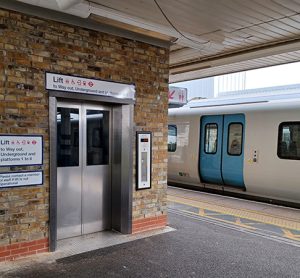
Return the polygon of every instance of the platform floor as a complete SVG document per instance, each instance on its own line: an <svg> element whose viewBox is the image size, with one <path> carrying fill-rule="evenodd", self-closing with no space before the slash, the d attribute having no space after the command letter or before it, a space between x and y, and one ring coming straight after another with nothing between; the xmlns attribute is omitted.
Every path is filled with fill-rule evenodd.
<svg viewBox="0 0 300 278"><path fill-rule="evenodd" d="M43 253L18 259L14 261L8 262L0 262L0 277L2 277L3 273L8 273L12 271L20 271L23 269L30 268L33 264L35 265L47 263L48 264L54 263L59 260L81 254L109 247L126 243L144 238L146 238L176 230L168 226L164 228L156 230L148 231L143 233L135 234L122 234L118 232L114 231L104 231L81 236L64 239L57 241L57 251L48 253Z"/></svg>
<svg viewBox="0 0 300 278"><path fill-rule="evenodd" d="M230 197L212 194L172 187L168 187L168 197L169 209L179 212L202 217L203 219L215 221L232 225L242 228L272 236L276 236L292 240L300 243L300 210L296 209L272 205L264 203L239 199Z"/></svg>
<svg viewBox="0 0 300 278"><path fill-rule="evenodd" d="M170 187L168 190L169 214L168 218L169 224L175 230L165 233L155 235L116 245L58 259L52 262L34 262L24 268L14 269L2 273L0 268L1 277L64 277L156 277L265 277L299 277L300 265L299 218L300 210L286 208L199 192L189 191Z"/></svg>

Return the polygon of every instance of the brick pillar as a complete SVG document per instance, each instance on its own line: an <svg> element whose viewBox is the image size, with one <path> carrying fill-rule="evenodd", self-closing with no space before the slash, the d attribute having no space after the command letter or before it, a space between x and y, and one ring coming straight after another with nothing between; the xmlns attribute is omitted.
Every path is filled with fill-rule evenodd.
<svg viewBox="0 0 300 278"><path fill-rule="evenodd" d="M0 189L0 256L1 260L11 259L48 250L49 222L49 123L48 93L45 89L45 71L48 71L91 78L97 78L110 81L132 83L136 84L136 103L134 111L134 124L137 130L143 130L152 131L153 137L152 189L135 192L135 177L133 187L133 232L137 232L165 226L166 222L167 148L168 73L169 50L163 48L87 29L23 14L17 12L0 9L0 134L28 134L43 135L44 141L44 163L42 167L36 166L29 166L0 168L0 172L10 172L42 169L44 173L44 185L38 186Z"/></svg>

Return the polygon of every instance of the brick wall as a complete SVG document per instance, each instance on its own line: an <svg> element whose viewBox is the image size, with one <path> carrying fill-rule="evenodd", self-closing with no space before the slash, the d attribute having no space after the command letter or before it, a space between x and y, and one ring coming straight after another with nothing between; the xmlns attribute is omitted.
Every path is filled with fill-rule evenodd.
<svg viewBox="0 0 300 278"><path fill-rule="evenodd" d="M17 258L26 256L31 255L39 254L40 253L47 252L49 247L48 238L38 240L21 242L20 243L16 243L4 246L0 246L0 262L4 261L13 260L17 259Z"/></svg>
<svg viewBox="0 0 300 278"><path fill-rule="evenodd" d="M147 224L147 229L162 226L162 221L158 221L157 225L153 224L153 219L166 219L167 139L167 112L168 98L167 94L168 74L168 50L143 43L64 24L29 16L15 12L0 9L0 133L7 134L40 134L44 136L44 167L20 167L0 168L0 172L44 169L44 186L0 189L0 257L13 258L13 253L10 248L23 248L24 254L29 254L40 239L46 245L39 250L46 250L49 230L48 224L49 196L49 137L48 114L48 94L45 90L44 75L46 71L90 77L122 82L132 82L136 84L136 102L134 114L134 119L137 130L148 130L153 132L153 158L152 189L136 192L133 183L133 228L135 232L141 229L140 221L145 218L151 225ZM30 244L24 247L21 243L26 243Z"/></svg>

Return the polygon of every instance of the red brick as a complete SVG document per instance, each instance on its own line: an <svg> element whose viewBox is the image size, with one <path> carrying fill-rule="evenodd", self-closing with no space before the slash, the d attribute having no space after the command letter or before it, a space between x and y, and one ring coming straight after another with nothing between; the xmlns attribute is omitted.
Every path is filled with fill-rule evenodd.
<svg viewBox="0 0 300 278"><path fill-rule="evenodd" d="M36 244L36 241L29 241L31 242L26 242L20 243L20 247L27 247L32 246Z"/></svg>
<svg viewBox="0 0 300 278"><path fill-rule="evenodd" d="M133 220L133 224L143 223L148 222L150 218L143 218L141 219Z"/></svg>
<svg viewBox="0 0 300 278"><path fill-rule="evenodd" d="M1 246L0 248L0 252L2 252L6 250L7 250L6 246Z"/></svg>
<svg viewBox="0 0 300 278"><path fill-rule="evenodd" d="M166 224L167 222L167 220L165 219L161 219L157 221L156 222L156 223L161 224Z"/></svg>
<svg viewBox="0 0 300 278"><path fill-rule="evenodd" d="M155 218L151 217L153 218L146 218L138 219L133 221L133 224L136 224L145 223L152 220L155 220Z"/></svg>
<svg viewBox="0 0 300 278"><path fill-rule="evenodd" d="M147 221L149 222L141 223L133 224L133 227L141 227L149 225L152 225L157 223L157 221Z"/></svg>
<svg viewBox="0 0 300 278"><path fill-rule="evenodd" d="M0 252L0 258L3 257L9 256L11 253L11 251L10 250L6 250L8 251Z"/></svg>
<svg viewBox="0 0 300 278"><path fill-rule="evenodd" d="M20 248L20 244L18 243L14 244L12 244L7 246L7 250L12 250Z"/></svg>
<svg viewBox="0 0 300 278"><path fill-rule="evenodd" d="M156 229L159 229L165 227L165 225L157 224L153 224L155 225L146 225L141 227L135 228L133 228L132 232L135 233L148 231Z"/></svg>
<svg viewBox="0 0 300 278"><path fill-rule="evenodd" d="M39 245L35 245L28 248L29 251L37 250L45 248L44 244L37 244Z"/></svg>
<svg viewBox="0 0 300 278"><path fill-rule="evenodd" d="M27 252L28 250L28 248L26 247L21 248L12 250L11 251L11 255L16 255Z"/></svg>
<svg viewBox="0 0 300 278"><path fill-rule="evenodd" d="M133 230L136 230L145 227L145 228L153 225L156 226L164 226L166 225L167 217L164 215L162 216L147 218L142 219L133 221L133 226L132 224Z"/></svg>

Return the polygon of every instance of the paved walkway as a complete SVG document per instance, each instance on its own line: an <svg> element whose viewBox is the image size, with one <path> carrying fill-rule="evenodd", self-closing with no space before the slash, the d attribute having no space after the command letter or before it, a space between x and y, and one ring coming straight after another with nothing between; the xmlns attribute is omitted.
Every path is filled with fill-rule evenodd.
<svg viewBox="0 0 300 278"><path fill-rule="evenodd" d="M56 263L57 260L92 251L133 241L169 232L175 230L172 228L167 226L164 229L154 230L142 233L134 234L121 234L115 231L106 231L95 233L90 234L82 236L59 240L57 246L57 251L49 253L43 253L31 256L21 258L14 261L6 262L0 262L0 277L2 277L1 274L6 273L13 271L22 271L22 269L30 268L32 265Z"/></svg>
<svg viewBox="0 0 300 278"><path fill-rule="evenodd" d="M274 235L274 231L261 229L262 225L274 225L265 223L256 225L250 223L259 220L250 220L246 218L240 218L240 224L231 219L240 217L235 215L237 207L248 212L251 217L254 210L260 208L260 213L279 218L283 221L286 209L287 221L298 222L299 211L256 203L231 199L225 199L221 196L204 195L199 192L189 192L169 188L169 225L176 230L161 234L158 234L109 247L83 253L79 255L75 255L48 263L41 261L18 269L2 272L2 278L23 277L64 277L156 277L253 277L299 277L300 269L300 244L298 240L286 238L283 233ZM203 207L204 204L215 205L217 207ZM289 222L279 222L285 225L290 225ZM230 210L226 207L230 203ZM283 229L291 229L287 227Z"/></svg>

